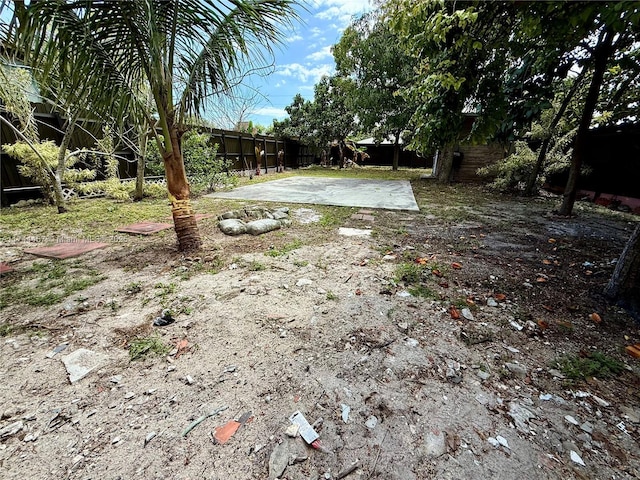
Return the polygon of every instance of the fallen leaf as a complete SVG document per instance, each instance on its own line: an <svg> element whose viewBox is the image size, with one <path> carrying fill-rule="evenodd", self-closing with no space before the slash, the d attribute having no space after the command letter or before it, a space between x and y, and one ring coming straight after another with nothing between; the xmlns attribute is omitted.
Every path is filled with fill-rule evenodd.
<svg viewBox="0 0 640 480"><path fill-rule="evenodd" d="M452 268L457 270L462 269L462 264L461 264L457 262L454 262L451 264Z"/></svg>
<svg viewBox="0 0 640 480"><path fill-rule="evenodd" d="M442 277L444 275L440 272L441 271L437 269L433 269L432 272L432 274L438 277Z"/></svg>
<svg viewBox="0 0 640 480"><path fill-rule="evenodd" d="M552 238L549 238L548 241L548 243L552 244L556 243L556 239Z"/></svg>
<svg viewBox="0 0 640 480"><path fill-rule="evenodd" d="M544 283L548 281L545 277L537 277L536 282L540 283Z"/></svg>
<svg viewBox="0 0 640 480"><path fill-rule="evenodd" d="M459 319L460 317L460 313L458 309L456 307L452 306L449 309L449 313L452 319Z"/></svg>
<svg viewBox="0 0 640 480"><path fill-rule="evenodd" d="M188 340L185 338L180 340L176 343L176 345L177 351L175 357L176 359L181 355L188 352L189 350L189 344Z"/></svg>
<svg viewBox="0 0 640 480"><path fill-rule="evenodd" d="M505 294L497 293L498 294L494 294L493 296L496 301L501 302L506 300L506 296Z"/></svg>
<svg viewBox="0 0 640 480"><path fill-rule="evenodd" d="M551 261L547 259L543 259L542 262L543 264L547 265L551 265L552 263Z"/></svg>
<svg viewBox="0 0 640 480"><path fill-rule="evenodd" d="M594 273L590 270L586 270L585 273L586 276L590 276Z"/></svg>
<svg viewBox="0 0 640 480"><path fill-rule="evenodd" d="M543 303L542 307L546 310L550 312L553 312L554 310L554 308L547 305L544 305Z"/></svg>
<svg viewBox="0 0 640 480"><path fill-rule="evenodd" d="M466 303L470 306L475 306L476 304L474 300L472 298L468 297L466 300Z"/></svg>
<svg viewBox="0 0 640 480"><path fill-rule="evenodd" d="M301 398L301 396L296 394L293 399L295 403L299 402Z"/></svg>
<svg viewBox="0 0 640 480"><path fill-rule="evenodd" d="M542 331L543 331L549 327L549 325L546 321L542 320L539 320L538 319L537 324L541 330Z"/></svg>
<svg viewBox="0 0 640 480"><path fill-rule="evenodd" d="M594 312L589 315L589 319L593 321L594 323L598 324L602 322L602 319L598 313Z"/></svg>
<svg viewBox="0 0 640 480"><path fill-rule="evenodd" d="M422 257L417 257L415 261L416 263L422 265L426 265L427 261L428 260Z"/></svg>
<svg viewBox="0 0 640 480"><path fill-rule="evenodd" d="M449 286L448 282L444 281L439 283L438 284L438 285L444 288L449 288Z"/></svg>

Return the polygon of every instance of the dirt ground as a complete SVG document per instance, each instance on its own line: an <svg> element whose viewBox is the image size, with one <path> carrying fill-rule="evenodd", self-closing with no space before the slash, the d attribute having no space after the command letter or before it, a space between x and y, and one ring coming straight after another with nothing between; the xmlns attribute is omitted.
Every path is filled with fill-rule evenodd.
<svg viewBox="0 0 640 480"><path fill-rule="evenodd" d="M13 303L0 312L4 325L13 325L0 340L0 477L4 479L233 479L380 479L640 479L640 361L625 354L624 346L640 342L640 328L623 312L600 296L635 220L593 207L579 207L573 219L552 216L553 201L515 199L476 192L483 200L452 209L447 191L413 182L422 212L372 211L373 219L351 218L359 209L342 209L338 224L322 222L322 208L289 204L293 226L258 236L225 237L213 217L199 222L206 248L197 255L185 256L175 250L172 231L149 237L131 237L80 257L83 268L97 269L105 279L47 308ZM562 365L561 358L592 358L595 351L623 365L617 375L571 379ZM34 264L51 262L22 253L28 242L5 243L2 253L16 270L1 279L3 289L27 279L25 272ZM101 355L102 364L72 385L62 360L81 347ZM320 450L285 432L295 411L301 411L320 436ZM157 338L172 351L131 361L129 347L140 338ZM236 433L220 444L220 427L248 412ZM162 328L151 325L164 308L171 309L176 321ZM200 213L223 213L215 200L196 204ZM340 236L339 226L372 231L370 236ZM222 408L184 434L196 419ZM308 224L309 210L315 210L320 218ZM419 281L401 275L418 269Z"/></svg>

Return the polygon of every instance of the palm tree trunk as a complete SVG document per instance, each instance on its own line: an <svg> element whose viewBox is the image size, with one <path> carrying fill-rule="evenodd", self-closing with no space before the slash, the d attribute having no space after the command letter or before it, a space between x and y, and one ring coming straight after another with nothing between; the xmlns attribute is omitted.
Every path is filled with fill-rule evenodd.
<svg viewBox="0 0 640 480"><path fill-rule="evenodd" d="M190 189L185 170L181 149L178 128L173 122L168 122L169 131L172 150L163 156L168 190L171 203L174 226L178 241L180 250L186 252L201 250L202 244L190 198Z"/></svg>
<svg viewBox="0 0 640 480"><path fill-rule="evenodd" d="M558 212L559 215L570 216L574 205L577 191L577 185L584 153L585 143L586 136L595 110L607 63L613 51L612 45L615 33L607 28L595 48L594 55L594 70L593 75L585 101L581 118L575 140L572 154L570 170L561 206Z"/></svg>

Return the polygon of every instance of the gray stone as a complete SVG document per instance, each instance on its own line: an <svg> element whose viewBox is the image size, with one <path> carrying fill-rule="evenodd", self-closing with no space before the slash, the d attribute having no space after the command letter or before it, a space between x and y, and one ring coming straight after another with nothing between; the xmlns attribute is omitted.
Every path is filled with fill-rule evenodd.
<svg viewBox="0 0 640 480"><path fill-rule="evenodd" d="M230 219L238 219L243 217L244 216L244 212L233 211L229 211L222 214L218 217L219 220Z"/></svg>
<svg viewBox="0 0 640 480"><path fill-rule="evenodd" d="M492 307L496 307L498 306L498 302L492 297L489 297L487 300L487 306Z"/></svg>
<svg viewBox="0 0 640 480"><path fill-rule="evenodd" d="M272 213L273 219L280 221L281 220L288 219L289 217L288 213L280 211L275 211Z"/></svg>
<svg viewBox="0 0 640 480"><path fill-rule="evenodd" d="M69 375L69 380L71 384L83 378L95 369L101 367L106 361L106 357L102 354L87 349L81 348L64 357L61 359Z"/></svg>
<svg viewBox="0 0 640 480"><path fill-rule="evenodd" d="M0 438L6 438L14 435L21 431L24 425L23 422L20 420L15 422L8 425L0 430Z"/></svg>
<svg viewBox="0 0 640 480"><path fill-rule="evenodd" d="M527 375L527 369L523 366L519 364L513 363L506 363L505 366L507 369L515 375L521 378L525 378Z"/></svg>
<svg viewBox="0 0 640 480"><path fill-rule="evenodd" d="M352 237L350 236L371 236L371 230L358 229L354 228L343 227L339 227L338 232L339 235Z"/></svg>
<svg viewBox="0 0 640 480"><path fill-rule="evenodd" d="M239 235L247 232L247 224L241 220L237 219L224 219L219 222L219 227L222 232L228 235Z"/></svg>
<svg viewBox="0 0 640 480"><path fill-rule="evenodd" d="M583 431L589 434L592 434L594 429L593 425L589 422L584 422L580 427Z"/></svg>
<svg viewBox="0 0 640 480"><path fill-rule="evenodd" d="M516 402L511 402L509 406L509 410L508 414L513 420L515 425L518 430L524 433L531 433L528 425L529 420L536 417L535 413L534 413L525 407Z"/></svg>
<svg viewBox="0 0 640 480"><path fill-rule="evenodd" d="M266 233L270 231L276 230L281 228L281 224L279 221L272 219L258 219L250 222L246 224L246 232L254 236Z"/></svg>
<svg viewBox="0 0 640 480"><path fill-rule="evenodd" d="M490 373L480 370L475 374L483 381L484 381L488 380L491 377Z"/></svg>
<svg viewBox="0 0 640 480"><path fill-rule="evenodd" d="M445 436L444 432L437 432L429 431L425 433L424 442L424 453L428 456L434 458L439 457L445 454L447 450Z"/></svg>
<svg viewBox="0 0 640 480"><path fill-rule="evenodd" d="M272 452L269 461L269 479L274 480L280 477L284 472L289 463L290 454L288 441L284 441L277 445Z"/></svg>
<svg viewBox="0 0 640 480"><path fill-rule="evenodd" d="M314 282L313 281L309 279L301 278L296 282L296 286L298 287L302 287L310 285Z"/></svg>
<svg viewBox="0 0 640 480"><path fill-rule="evenodd" d="M463 308L461 312L463 317L468 320L470 321L474 321L475 320L473 315L470 309L468 308Z"/></svg>

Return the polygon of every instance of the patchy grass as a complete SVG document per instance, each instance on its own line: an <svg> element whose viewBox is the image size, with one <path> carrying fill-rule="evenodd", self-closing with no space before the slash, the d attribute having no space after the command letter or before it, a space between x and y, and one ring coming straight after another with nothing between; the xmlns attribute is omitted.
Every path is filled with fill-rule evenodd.
<svg viewBox="0 0 640 480"><path fill-rule="evenodd" d="M118 242L124 241L127 235L115 233L115 229L128 224L145 221L170 222L171 210L166 200L154 199L122 203L102 198L103 199L77 200L68 203L68 212L59 214L55 207L42 205L25 208L10 208L2 210L4 230L0 234L0 240L5 242L22 241L30 241L47 244L72 239L79 239L95 241Z"/></svg>
<svg viewBox="0 0 640 480"><path fill-rule="evenodd" d="M331 291L328 291L326 294L326 299L332 301L338 300L339 298L336 294Z"/></svg>
<svg viewBox="0 0 640 480"><path fill-rule="evenodd" d="M157 335L152 335L147 337L139 337L132 340L129 345L129 353L131 361L137 360L151 354L161 356L166 355L172 348L164 343Z"/></svg>
<svg viewBox="0 0 640 480"><path fill-rule="evenodd" d="M421 264L413 263L399 263L395 270L394 276L395 282L403 282L407 284L418 284L423 280L425 272L428 271L426 266Z"/></svg>
<svg viewBox="0 0 640 480"><path fill-rule="evenodd" d="M14 304L24 304L32 306L51 306L61 301L76 292L84 290L89 287L98 283L106 278L97 269L87 267L77 260L71 262L57 261L37 262L21 277L13 278L2 287L3 291L0 297L0 310Z"/></svg>
<svg viewBox="0 0 640 480"><path fill-rule="evenodd" d="M586 354L568 355L560 358L556 362L563 374L568 378L572 380L584 380L591 377L606 378L617 376L624 370L623 364L612 358L598 351Z"/></svg>
<svg viewBox="0 0 640 480"><path fill-rule="evenodd" d="M253 261L248 264L248 270L253 271L263 271L267 269L266 265L260 262L256 261Z"/></svg>
<svg viewBox="0 0 640 480"><path fill-rule="evenodd" d="M264 254L267 255L276 258L274 257L282 256L290 252L303 246L303 241L296 239L291 242L282 246L280 249L273 247Z"/></svg>

